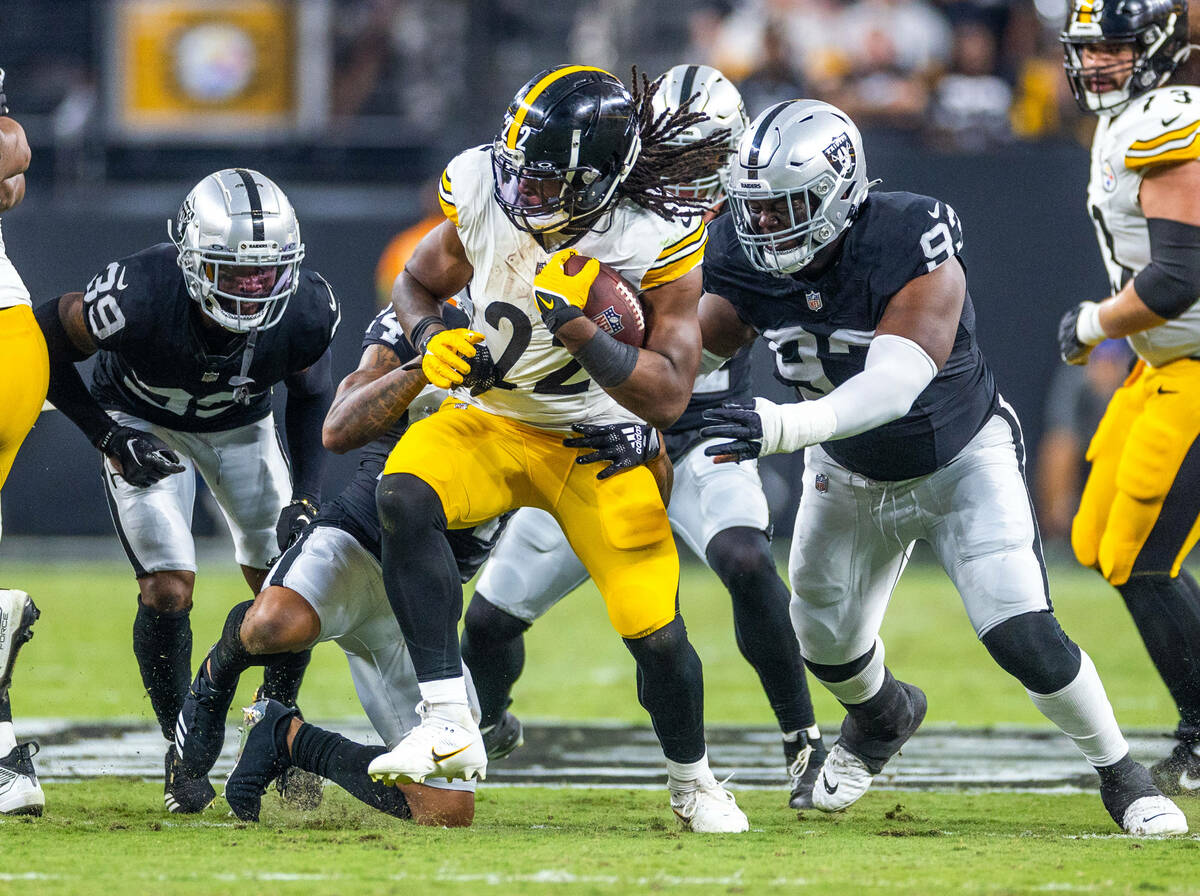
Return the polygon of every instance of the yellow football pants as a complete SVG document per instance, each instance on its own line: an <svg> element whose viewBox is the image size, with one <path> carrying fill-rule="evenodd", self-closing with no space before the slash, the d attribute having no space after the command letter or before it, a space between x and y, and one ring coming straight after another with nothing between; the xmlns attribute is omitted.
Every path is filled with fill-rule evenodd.
<svg viewBox="0 0 1200 896"><path fill-rule="evenodd" d="M1178 573L1183 560L1200 537L1200 375L1200 360L1181 359L1156 368L1139 361L1121 388L1114 394L1086 452L1092 466L1072 528L1072 547L1081 565L1098 569L1111 584L1122 585L1135 573Z"/></svg>
<svg viewBox="0 0 1200 896"><path fill-rule="evenodd" d="M519 506L539 507L553 515L604 598L612 625L623 638L640 638L664 627L675 617L679 564L665 508L652 473L643 466L600 481L595 478L600 466L575 464L582 451L562 446L562 434L545 431L450 400L436 413L411 425L390 454L383 474L409 473L428 483L440 498L450 529L477 525Z"/></svg>
<svg viewBox="0 0 1200 896"><path fill-rule="evenodd" d="M49 376L49 364L46 343L30 307L22 304L0 310L0 489L8 478L18 450L40 414L47 392Z"/></svg>

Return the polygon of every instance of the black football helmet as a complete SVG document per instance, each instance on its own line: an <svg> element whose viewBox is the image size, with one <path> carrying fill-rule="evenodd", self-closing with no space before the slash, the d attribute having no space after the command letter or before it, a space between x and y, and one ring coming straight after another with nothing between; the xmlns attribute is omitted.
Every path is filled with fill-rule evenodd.
<svg viewBox="0 0 1200 896"><path fill-rule="evenodd" d="M492 145L494 196L510 220L521 230L533 233L550 233L571 225L588 224L612 204L618 186L627 177L640 152L637 111L632 98L620 80L606 71L588 66L561 66L539 73L524 85L507 109L502 129Z"/></svg>
<svg viewBox="0 0 1200 896"><path fill-rule="evenodd" d="M1188 55L1187 0L1072 0L1066 26L1060 35L1065 57L1064 65L1076 102L1084 111L1104 115L1117 115L1135 98L1162 84ZM1084 68L1080 52L1086 45L1109 45L1128 44L1133 50L1132 69L1122 85L1102 92L1087 89L1089 80L1108 74L1122 76L1127 63L1123 62L1105 66Z"/></svg>

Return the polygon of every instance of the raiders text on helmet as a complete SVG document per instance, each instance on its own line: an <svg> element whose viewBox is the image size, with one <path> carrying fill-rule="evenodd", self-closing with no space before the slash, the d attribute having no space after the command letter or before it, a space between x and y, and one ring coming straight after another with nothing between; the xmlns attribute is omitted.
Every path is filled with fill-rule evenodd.
<svg viewBox="0 0 1200 896"><path fill-rule="evenodd" d="M204 314L227 330L238 332L266 329L278 323L299 283L299 265L305 254L294 209L280 188L262 174L249 169L224 169L208 176L193 188L181 205L176 222L167 222L171 238L179 251L178 261L190 295L199 304ZM243 295L218 285L231 276L260 276L269 287L261 294Z"/></svg>
<svg viewBox="0 0 1200 896"><path fill-rule="evenodd" d="M861 134L847 115L832 105L814 100L793 100L772 105L755 119L741 139L728 188L737 236L754 268L777 275L791 274L808 265L816 254L845 231L868 194L868 184ZM781 205L782 226L770 233L760 230L759 216L765 206Z"/></svg>
<svg viewBox="0 0 1200 896"><path fill-rule="evenodd" d="M1135 98L1162 84L1188 55L1187 0L1073 0L1065 29L1060 35L1065 57L1064 65L1076 101L1084 111L1106 115L1118 114ZM1132 69L1127 61L1084 68L1081 51L1089 45L1128 46L1132 54ZM1101 91L1088 88L1090 83L1102 83L1106 80L1115 80L1115 87Z"/></svg>
<svg viewBox="0 0 1200 896"><path fill-rule="evenodd" d="M536 74L518 93L506 111L504 124L492 147L495 198L511 221L520 229L535 233L548 233L570 225L588 224L612 203L617 188L635 164L640 150L637 116L632 97L616 77L600 69L588 66L562 66Z"/></svg>
<svg viewBox="0 0 1200 896"><path fill-rule="evenodd" d="M731 157L750 122L738 89L718 70L708 65L677 65L665 72L651 103L656 116L678 109L691 100L688 111L704 113L708 119L691 126L670 142L677 145L686 145L702 139L721 129L729 130L728 151ZM730 174L730 163L728 162L711 175L671 187L671 191L684 198L704 199L712 209L723 201Z"/></svg>

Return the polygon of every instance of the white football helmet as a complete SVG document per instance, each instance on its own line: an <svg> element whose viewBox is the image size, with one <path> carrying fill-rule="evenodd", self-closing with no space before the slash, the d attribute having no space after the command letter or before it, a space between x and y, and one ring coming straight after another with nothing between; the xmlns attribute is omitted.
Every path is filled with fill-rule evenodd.
<svg viewBox="0 0 1200 896"><path fill-rule="evenodd" d="M780 276L802 270L822 248L832 243L848 228L871 185L867 179L862 139L858 129L846 114L830 104L813 100L792 100L772 105L754 120L740 142L728 189L737 236L754 268ZM765 206L777 206L784 225L772 231L759 230L759 217Z"/></svg>
<svg viewBox="0 0 1200 896"><path fill-rule="evenodd" d="M739 90L718 70L708 65L676 65L665 72L652 100L652 109L656 117L669 110L677 110L691 98L689 111L704 113L709 118L692 126L670 140L669 145L684 146L704 138L721 128L729 129L728 150L731 157L750 122ZM710 210L723 202L730 175L730 163L726 162L715 174L670 187L671 192L683 198L704 200Z"/></svg>
<svg viewBox="0 0 1200 896"><path fill-rule="evenodd" d="M299 283L299 267L305 252L296 215L285 194L275 183L257 171L240 169L224 169L206 177L191 190L180 208L176 222L167 221L170 236L179 251L178 260L189 293L205 315L227 330L238 332L267 329L278 323ZM262 286L244 294L230 289L234 276Z"/></svg>

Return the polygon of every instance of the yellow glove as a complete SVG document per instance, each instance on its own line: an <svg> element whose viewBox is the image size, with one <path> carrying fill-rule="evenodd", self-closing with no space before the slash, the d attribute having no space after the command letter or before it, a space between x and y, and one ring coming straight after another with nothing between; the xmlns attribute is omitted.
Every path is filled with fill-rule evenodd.
<svg viewBox="0 0 1200 896"><path fill-rule="evenodd" d="M477 355L476 344L484 340L484 334L464 328L440 331L430 338L421 361L422 370L431 384L438 388L448 389L463 383L465 375L471 371L472 366L469 360Z"/></svg>
<svg viewBox="0 0 1200 896"><path fill-rule="evenodd" d="M578 273L570 275L565 272L566 261L580 253L573 249L564 249L555 253L536 274L534 280L535 298L544 323L552 335L566 322L582 315L582 308L586 305L590 290L599 272L599 262L593 258L589 259Z"/></svg>

